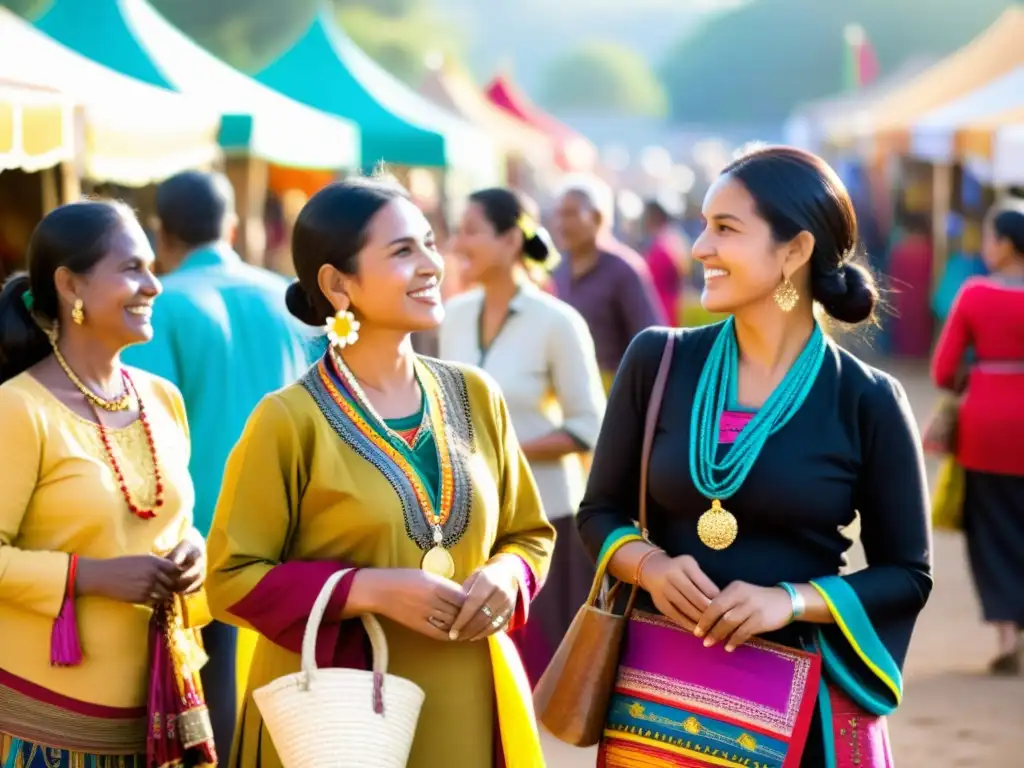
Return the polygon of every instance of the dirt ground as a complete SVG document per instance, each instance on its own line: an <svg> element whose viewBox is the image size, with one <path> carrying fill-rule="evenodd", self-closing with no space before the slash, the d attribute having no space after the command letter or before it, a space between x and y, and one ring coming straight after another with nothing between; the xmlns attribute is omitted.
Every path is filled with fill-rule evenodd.
<svg viewBox="0 0 1024 768"><path fill-rule="evenodd" d="M1024 678L1005 680L988 678L983 671L994 651L993 637L980 620L961 536L953 534L935 535L935 586L929 603L919 621L905 670L905 701L890 723L894 757L899 768L1024 768ZM924 422L934 404L935 395L920 364L879 363L900 378L910 395L918 420ZM544 746L550 768L588 768L594 765L595 751L573 749L548 738ZM852 558L854 565L864 562L857 551Z"/></svg>

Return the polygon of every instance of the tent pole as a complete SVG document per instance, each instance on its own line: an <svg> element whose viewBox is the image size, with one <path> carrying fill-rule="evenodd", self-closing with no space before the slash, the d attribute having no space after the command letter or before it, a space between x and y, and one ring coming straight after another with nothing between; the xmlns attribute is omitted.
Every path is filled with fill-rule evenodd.
<svg viewBox="0 0 1024 768"><path fill-rule="evenodd" d="M235 156L227 158L225 166L226 174L235 192L238 227L235 240L236 250L246 262L263 267L265 259L266 237L264 214L268 186L269 168L268 163L262 159L250 156Z"/></svg>

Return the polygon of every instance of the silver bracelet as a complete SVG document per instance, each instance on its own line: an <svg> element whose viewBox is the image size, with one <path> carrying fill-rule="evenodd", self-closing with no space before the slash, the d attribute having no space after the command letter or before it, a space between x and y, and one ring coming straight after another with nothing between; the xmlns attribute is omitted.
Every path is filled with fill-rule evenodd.
<svg viewBox="0 0 1024 768"><path fill-rule="evenodd" d="M784 589L790 597L791 603L792 620L799 620L806 612L806 603L801 593L791 584L787 582L781 582L778 586Z"/></svg>

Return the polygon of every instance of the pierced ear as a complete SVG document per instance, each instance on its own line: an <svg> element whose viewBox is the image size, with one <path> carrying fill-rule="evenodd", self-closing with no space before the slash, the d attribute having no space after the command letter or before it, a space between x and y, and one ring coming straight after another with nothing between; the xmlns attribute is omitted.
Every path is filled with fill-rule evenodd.
<svg viewBox="0 0 1024 768"><path fill-rule="evenodd" d="M318 286L323 294L337 311L348 309L351 303L347 290L347 283L348 277L330 264L325 264L320 267L317 277Z"/></svg>
<svg viewBox="0 0 1024 768"><path fill-rule="evenodd" d="M809 263L813 254L815 245L815 237L807 231L802 231L790 241L787 247L784 262L784 273L790 275L796 272Z"/></svg>
<svg viewBox="0 0 1024 768"><path fill-rule="evenodd" d="M69 306L73 305L74 301L79 298L79 287L77 283L76 276L70 270L65 267L59 267L54 273L54 282L57 293L62 303Z"/></svg>

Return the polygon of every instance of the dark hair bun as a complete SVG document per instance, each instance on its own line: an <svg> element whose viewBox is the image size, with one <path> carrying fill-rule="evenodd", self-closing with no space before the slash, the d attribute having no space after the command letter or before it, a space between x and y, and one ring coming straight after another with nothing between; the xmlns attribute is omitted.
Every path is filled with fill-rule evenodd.
<svg viewBox="0 0 1024 768"><path fill-rule="evenodd" d="M288 286L285 296L286 305L290 313L305 324L312 326L321 326L326 319L321 317L311 302L307 293L300 283L297 281Z"/></svg>
<svg viewBox="0 0 1024 768"><path fill-rule="evenodd" d="M830 316L843 323L856 324L866 321L874 315L879 299L879 291L872 275L865 267L853 262L845 262L836 269L825 273L812 272L812 295L814 300L818 301Z"/></svg>
<svg viewBox="0 0 1024 768"><path fill-rule="evenodd" d="M552 253L552 249L544 235L546 234L543 229L539 229L530 237L524 237L523 252L524 257L541 264L545 264Z"/></svg>

